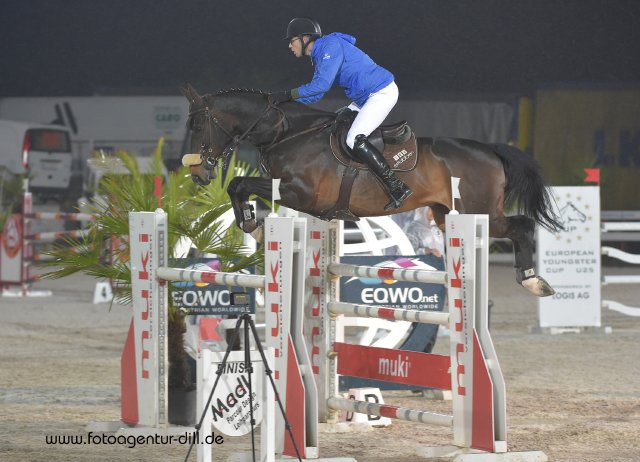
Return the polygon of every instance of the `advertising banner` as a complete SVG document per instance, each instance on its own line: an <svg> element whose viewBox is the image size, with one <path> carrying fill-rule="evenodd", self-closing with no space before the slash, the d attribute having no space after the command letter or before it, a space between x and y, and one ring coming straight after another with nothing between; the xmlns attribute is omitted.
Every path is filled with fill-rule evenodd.
<svg viewBox="0 0 640 462"><path fill-rule="evenodd" d="M340 287L341 301L362 304L380 305L397 308L425 311L442 311L445 293L445 287L439 284L430 284L389 280L358 278L342 278ZM340 262L354 265L377 266L394 268L413 269L442 270L441 265L442 260L431 255L421 255L417 256L394 256L390 258L375 256L343 256Z"/></svg>
<svg viewBox="0 0 640 462"><path fill-rule="evenodd" d="M242 314L247 307L250 313L255 313L255 289L238 287L232 287L201 282L171 282L174 307L185 309L189 315L213 315L217 316ZM220 261L216 259L192 259L173 259L169 262L171 267L203 271L221 271ZM247 306L232 306L231 297L232 292L245 292L249 294L250 302Z"/></svg>
<svg viewBox="0 0 640 462"><path fill-rule="evenodd" d="M556 212L566 230L553 234L539 227L537 235L537 267L540 275L545 278L556 291L555 295L540 298L538 302L539 327L573 327L590 326L597 327L601 326L600 305L601 279L600 274L601 263L600 248L600 203L599 188L595 186L582 187L553 187L553 195L557 207Z"/></svg>
<svg viewBox="0 0 640 462"><path fill-rule="evenodd" d="M411 310L430 311L443 311L446 291L443 285L388 280L357 278L342 278L340 282L340 297L341 301L359 304L384 306ZM413 269L444 270L444 258L431 255L418 255L416 256L343 256L340 261L348 264ZM422 352L430 352L435 342L438 329L438 325L413 323L401 344L396 347L402 350ZM369 379L346 376L339 376L339 390L347 390L351 388L374 387L384 390L417 389L422 387Z"/></svg>

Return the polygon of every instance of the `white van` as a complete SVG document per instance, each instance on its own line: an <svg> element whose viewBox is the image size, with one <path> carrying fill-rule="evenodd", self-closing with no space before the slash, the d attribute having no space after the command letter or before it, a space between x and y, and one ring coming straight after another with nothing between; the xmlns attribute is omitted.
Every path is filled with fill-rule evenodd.
<svg viewBox="0 0 640 462"><path fill-rule="evenodd" d="M49 125L34 123L13 121L0 119L0 167L15 175L27 173L29 177L29 190L39 196L45 197L62 195L68 191L70 185L72 164L72 156L71 139L69 131L63 127L56 125Z"/></svg>

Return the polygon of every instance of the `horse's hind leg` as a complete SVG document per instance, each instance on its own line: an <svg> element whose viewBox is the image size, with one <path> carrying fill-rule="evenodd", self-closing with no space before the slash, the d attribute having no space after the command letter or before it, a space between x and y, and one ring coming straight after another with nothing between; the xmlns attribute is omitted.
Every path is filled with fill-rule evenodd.
<svg viewBox="0 0 640 462"><path fill-rule="evenodd" d="M523 215L504 217L505 224L504 235L512 240L514 248L515 260L516 280L519 283L533 294L541 297L552 295L556 292L541 276L536 275L533 261L535 224L534 220Z"/></svg>

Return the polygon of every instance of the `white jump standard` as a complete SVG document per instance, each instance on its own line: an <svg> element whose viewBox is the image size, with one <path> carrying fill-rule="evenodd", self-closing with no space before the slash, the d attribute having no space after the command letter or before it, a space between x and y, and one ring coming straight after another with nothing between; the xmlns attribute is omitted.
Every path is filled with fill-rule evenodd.
<svg viewBox="0 0 640 462"><path fill-rule="evenodd" d="M296 250L304 256L304 245L296 245L294 239L304 235L304 220L280 217L265 219L265 266L268 276L193 270L168 267L167 234L167 216L160 208L155 212L130 212L130 232L132 291L134 315L123 357L122 420L128 424L143 427L168 428L168 359L167 355L168 281L202 282L232 286L263 289L265 304L269 308L266 318L267 329L266 347L275 353L274 376L280 399L292 428L297 446L303 457L313 457L317 452L317 441L309 438L308 434L317 433L317 413L305 411L305 402L317 403L312 375L302 373L310 368L307 351L295 344L290 327L291 305L302 306L302 291L293 294L292 276L301 272L296 263ZM276 452L292 455L290 436L285 436L283 417L276 412L275 425L265 426L266 420L262 423L261 460L272 461ZM198 444L198 461L211 460L211 446ZM200 429L201 441L211 432L210 408ZM199 386L210 378L199 369ZM264 408L273 409L274 401L260 404ZM196 415L201 416L205 402L201 402ZM314 421L309 432L305 429L311 417Z"/></svg>

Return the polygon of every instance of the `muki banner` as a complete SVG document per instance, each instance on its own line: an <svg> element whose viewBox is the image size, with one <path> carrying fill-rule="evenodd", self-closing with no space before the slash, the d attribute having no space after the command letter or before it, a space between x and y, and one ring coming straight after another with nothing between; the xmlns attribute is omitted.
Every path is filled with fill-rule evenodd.
<svg viewBox="0 0 640 462"><path fill-rule="evenodd" d="M245 292L249 294L249 312L255 313L255 289L217 285L200 282L171 282L173 303L176 308L183 308L191 315L234 315L241 314L244 310L245 306L232 306L231 301L231 292ZM221 271L220 261L216 259L195 259L171 259L170 267L204 271Z"/></svg>

